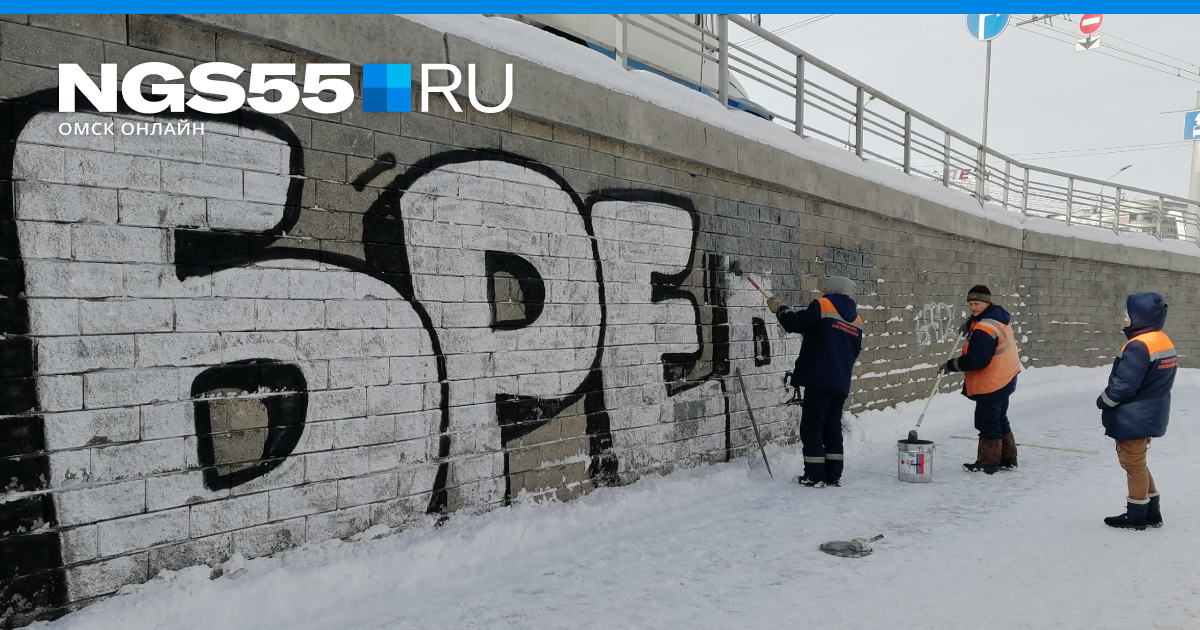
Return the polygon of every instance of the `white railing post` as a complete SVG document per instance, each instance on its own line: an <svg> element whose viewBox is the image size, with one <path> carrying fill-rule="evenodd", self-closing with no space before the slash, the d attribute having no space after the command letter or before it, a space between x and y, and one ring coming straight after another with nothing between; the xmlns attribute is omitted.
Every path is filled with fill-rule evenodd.
<svg viewBox="0 0 1200 630"><path fill-rule="evenodd" d="M1067 212L1066 217L1066 223L1068 226L1072 225L1073 219L1072 215L1073 213L1073 208L1074 182L1073 178L1068 178L1068 186L1066 204L1066 208Z"/></svg>
<svg viewBox="0 0 1200 630"><path fill-rule="evenodd" d="M1007 209L1009 205L1009 190L1011 186L1011 180L1010 171L1011 163L1007 160L1005 160L1004 181L1004 186L1002 194L1002 205Z"/></svg>
<svg viewBox="0 0 1200 630"><path fill-rule="evenodd" d="M618 53L619 60L623 68L628 69L628 39L629 29L628 14L620 14L619 20L621 25L621 44Z"/></svg>
<svg viewBox="0 0 1200 630"><path fill-rule="evenodd" d="M1158 199L1157 224L1156 235L1158 240L1162 241L1163 229L1164 199L1161 195Z"/></svg>
<svg viewBox="0 0 1200 630"><path fill-rule="evenodd" d="M985 150L981 147L977 154L976 192L977 199L982 205L986 198L986 185L985 181L986 169L986 155Z"/></svg>
<svg viewBox="0 0 1200 630"><path fill-rule="evenodd" d="M911 174L912 134L912 118L911 113L906 111L904 117L904 135L903 158L903 170L905 174Z"/></svg>
<svg viewBox="0 0 1200 630"><path fill-rule="evenodd" d="M728 107L729 103L729 63L728 56L729 52L728 47L728 18L724 13L717 16L718 23L719 53L718 100L723 106Z"/></svg>
<svg viewBox="0 0 1200 630"><path fill-rule="evenodd" d="M865 91L862 87L858 87L856 93L856 110L855 133L855 152L859 159L863 157L864 122L865 102Z"/></svg>
<svg viewBox="0 0 1200 630"><path fill-rule="evenodd" d="M1115 206L1113 222L1113 229L1115 233L1119 235L1120 231L1121 200L1121 188L1115 188Z"/></svg>
<svg viewBox="0 0 1200 630"><path fill-rule="evenodd" d="M795 133L803 138L804 135L804 89L805 61L803 55L796 55L796 89L795 112Z"/></svg>
<svg viewBox="0 0 1200 630"><path fill-rule="evenodd" d="M1022 214L1027 216L1029 203L1030 179L1030 172L1027 166L1024 170L1022 203L1022 209L1021 207Z"/></svg>
<svg viewBox="0 0 1200 630"><path fill-rule="evenodd" d="M949 187L950 175L951 151L951 135L948 131L944 133L943 156L943 184L945 187Z"/></svg>

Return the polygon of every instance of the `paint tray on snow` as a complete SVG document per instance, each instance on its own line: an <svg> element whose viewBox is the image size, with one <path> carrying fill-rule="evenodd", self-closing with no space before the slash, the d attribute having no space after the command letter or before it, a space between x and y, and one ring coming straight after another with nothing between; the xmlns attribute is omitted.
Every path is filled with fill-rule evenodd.
<svg viewBox="0 0 1200 630"><path fill-rule="evenodd" d="M856 558L869 555L874 551L869 544L885 537L882 534L868 539L864 538L856 538L849 541L830 541L820 545L820 549L825 552L835 556Z"/></svg>

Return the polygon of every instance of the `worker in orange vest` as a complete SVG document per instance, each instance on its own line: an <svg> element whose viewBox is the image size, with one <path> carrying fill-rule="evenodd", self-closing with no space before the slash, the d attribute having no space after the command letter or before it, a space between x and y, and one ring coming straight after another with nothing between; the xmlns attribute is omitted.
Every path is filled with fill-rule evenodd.
<svg viewBox="0 0 1200 630"><path fill-rule="evenodd" d="M1172 389L1177 369L1177 354L1172 342L1162 329L1166 322L1168 307L1160 293L1145 292L1131 295L1127 297L1127 326L1124 330L1127 339L1113 364L1108 386L1097 399L1096 404L1102 411L1102 421L1106 434L1115 440L1120 465L1127 473L1128 498L1125 514L1103 519L1106 524L1115 528L1143 530L1147 527L1160 527L1163 523L1157 486L1146 465L1146 455L1151 439L1165 435L1169 419Z"/></svg>
<svg viewBox="0 0 1200 630"><path fill-rule="evenodd" d="M768 298L768 308L776 314L783 329L788 332L802 334L804 338L791 379L792 386L805 388L800 428L805 474L793 478L796 483L811 488L840 487L844 467L843 408L850 391L853 368L861 351L863 323L854 300L855 281L842 276L830 276L823 281L824 295L812 301L806 309L793 309L774 298Z"/></svg>
<svg viewBox="0 0 1200 630"><path fill-rule="evenodd" d="M960 356L950 360L942 367L942 372L963 372L965 379L963 394L977 403L974 418L979 435L976 462L964 464L964 469L970 472L983 472L990 475L1000 470L1011 470L1017 468L1017 447L1007 414L1011 394L1015 391L1021 366L1018 350L1010 323L1011 317L1004 308L993 303L989 287L977 284L968 291L967 301L972 315L959 330L969 336Z"/></svg>

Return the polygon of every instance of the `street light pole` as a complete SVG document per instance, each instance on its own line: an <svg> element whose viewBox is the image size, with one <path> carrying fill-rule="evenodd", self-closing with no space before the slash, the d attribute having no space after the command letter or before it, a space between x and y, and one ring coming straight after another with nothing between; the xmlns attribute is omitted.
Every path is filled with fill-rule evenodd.
<svg viewBox="0 0 1200 630"><path fill-rule="evenodd" d="M986 150L987 144L988 116L990 89L990 75L992 52L992 42L990 38L986 43L985 75L983 105L983 118L981 144L981 148L979 152L979 166L977 176L977 197L982 205L985 199ZM980 26L981 32L983 28L982 22ZM981 23L984 18L981 16Z"/></svg>
<svg viewBox="0 0 1200 630"><path fill-rule="evenodd" d="M1098 198L1098 208L1100 211L1100 220L1103 221L1103 191L1107 182L1126 170L1133 167L1132 163L1121 168L1104 180L1105 184L1102 184Z"/></svg>

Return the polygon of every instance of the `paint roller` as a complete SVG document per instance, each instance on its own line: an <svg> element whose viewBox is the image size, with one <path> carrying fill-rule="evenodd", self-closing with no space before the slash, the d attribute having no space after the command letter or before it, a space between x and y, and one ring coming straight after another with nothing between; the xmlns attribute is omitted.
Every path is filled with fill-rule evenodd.
<svg viewBox="0 0 1200 630"><path fill-rule="evenodd" d="M742 269L739 261L733 261L727 270L738 277L743 277L766 299L772 298L747 274Z"/></svg>

